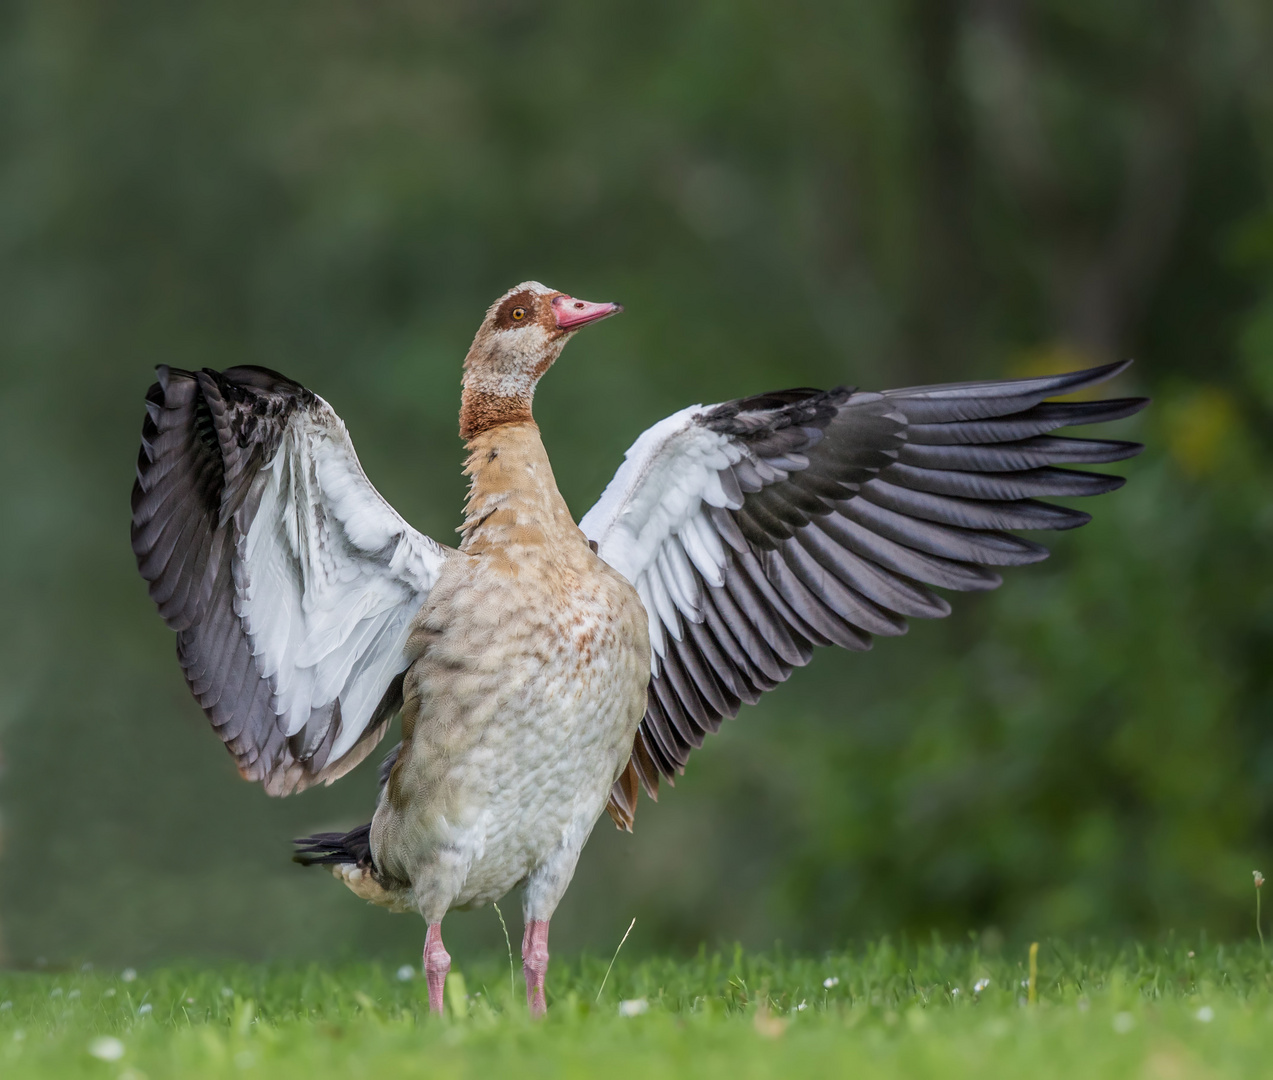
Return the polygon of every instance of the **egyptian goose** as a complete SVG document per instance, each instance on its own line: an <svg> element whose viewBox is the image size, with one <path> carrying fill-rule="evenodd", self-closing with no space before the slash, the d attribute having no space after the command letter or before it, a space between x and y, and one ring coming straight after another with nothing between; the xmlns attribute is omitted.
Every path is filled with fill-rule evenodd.
<svg viewBox="0 0 1273 1080"><path fill-rule="evenodd" d="M602 811L630 831L641 786L652 798L710 732L810 660L815 644L869 649L872 635L904 634L908 617L942 617L950 608L932 586L963 592L997 587L995 567L1037 562L1047 550L1004 530L1075 528L1089 516L1035 497L1093 495L1121 487L1121 478L1054 467L1126 459L1141 449L1131 442L1052 437L1053 429L1128 417L1145 399L1046 402L1118 375L1121 364L1054 376L884 391L793 389L677 412L640 435L598 502L577 526L559 492L531 410L534 389L576 330L623 310L523 282L492 304L465 358L460 423L471 484L458 550L419 534L382 498L363 473L343 423L323 398L281 375L257 366L190 372L162 366L149 392L132 507L132 545L151 596L177 639L177 654L191 690L246 777L279 796L338 779L370 753L399 711L403 738L383 766L378 804L369 826L300 841L299 861L328 865L358 896L395 910L418 910L427 923L424 959L431 1010L439 1011L449 962L439 928L447 910L490 903L524 885L524 967L531 1013L543 1013L549 922Z"/></svg>

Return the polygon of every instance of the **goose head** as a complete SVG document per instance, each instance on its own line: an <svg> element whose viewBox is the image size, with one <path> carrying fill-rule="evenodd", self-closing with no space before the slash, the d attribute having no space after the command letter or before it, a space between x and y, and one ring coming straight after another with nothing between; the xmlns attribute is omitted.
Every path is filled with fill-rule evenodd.
<svg viewBox="0 0 1273 1080"><path fill-rule="evenodd" d="M557 359L570 337L584 326L622 311L622 306L612 302L597 303L580 300L531 280L513 287L490 306L465 359L460 427L461 437L468 439L499 424L530 421L533 395L536 384Z"/></svg>

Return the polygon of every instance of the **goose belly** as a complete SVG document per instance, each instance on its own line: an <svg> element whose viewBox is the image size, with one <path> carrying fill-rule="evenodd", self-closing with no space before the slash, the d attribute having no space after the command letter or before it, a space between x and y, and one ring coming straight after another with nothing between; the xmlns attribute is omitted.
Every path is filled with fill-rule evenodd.
<svg viewBox="0 0 1273 1080"><path fill-rule="evenodd" d="M455 906L479 905L497 899L558 853L579 851L605 807L611 786L630 754L636 725L632 720L631 691L620 678L547 678L529 693L515 724L497 725L481 749L462 764L475 817L469 839L474 857ZM599 681L611 683L597 694Z"/></svg>
<svg viewBox="0 0 1273 1080"><path fill-rule="evenodd" d="M480 905L499 898L538 869L564 859L570 867L607 803L609 790L628 759L637 727L644 713L650 663L644 611L632 612L617 584L581 599L509 608L500 602L483 605L489 626L475 618L437 620L438 632L410 673L405 689L416 720L378 809L372 835L378 862L412 883L422 913ZM464 626L463 633L447 631L446 626Z"/></svg>

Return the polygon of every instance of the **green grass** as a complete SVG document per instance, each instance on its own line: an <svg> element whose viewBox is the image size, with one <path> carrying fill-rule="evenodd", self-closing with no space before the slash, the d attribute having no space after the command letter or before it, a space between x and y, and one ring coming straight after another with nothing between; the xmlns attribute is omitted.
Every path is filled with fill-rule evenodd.
<svg viewBox="0 0 1273 1080"><path fill-rule="evenodd" d="M542 1024L528 1021L521 998L511 998L507 965L490 960L457 969L465 978L447 986L451 1011L442 1019L429 1018L423 979L398 980L394 968L379 965L175 967L139 972L0 973L0 1075L10 1080L28 1077L328 1077L675 1076L744 1078L766 1076L961 1077L1252 1077L1273 1069L1273 970L1258 945L1182 944L1076 948L1046 941L1040 948L1036 1006L1027 1004L1025 948L985 953L972 946L896 946L884 941L859 952L817 958L707 951L689 960L619 958L599 1003L593 1003L609 958L554 962L549 974L549 1017ZM99 1061L89 1049L105 1035L123 1044L119 1060ZM645 1015L619 1016L620 1000L646 1000Z"/></svg>

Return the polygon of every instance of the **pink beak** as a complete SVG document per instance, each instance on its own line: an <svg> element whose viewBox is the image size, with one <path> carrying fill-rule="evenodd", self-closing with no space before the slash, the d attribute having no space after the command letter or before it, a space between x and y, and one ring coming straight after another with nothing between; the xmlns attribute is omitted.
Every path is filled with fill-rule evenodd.
<svg viewBox="0 0 1273 1080"><path fill-rule="evenodd" d="M552 299L552 306L558 328L565 331L572 331L586 325L623 311L622 305L614 302L594 303L577 299L562 293Z"/></svg>

